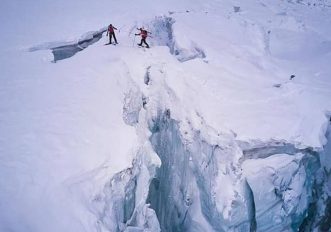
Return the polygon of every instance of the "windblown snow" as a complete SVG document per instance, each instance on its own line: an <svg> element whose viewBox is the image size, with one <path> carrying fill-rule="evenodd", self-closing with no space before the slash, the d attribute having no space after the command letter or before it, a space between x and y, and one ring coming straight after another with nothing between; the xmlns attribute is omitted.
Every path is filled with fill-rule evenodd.
<svg viewBox="0 0 331 232"><path fill-rule="evenodd" d="M30 232L59 231L152 231L225 231L331 231L331 65L331 2L327 0L257 0L241 1L219 0L155 0L45 1L38 0L32 1L4 0L0 5L1 42L0 71L0 231ZM139 48L140 37L134 35L142 25L152 34L146 39L152 48ZM116 34L119 44L104 46L108 41L105 32L111 22L117 29Z"/></svg>

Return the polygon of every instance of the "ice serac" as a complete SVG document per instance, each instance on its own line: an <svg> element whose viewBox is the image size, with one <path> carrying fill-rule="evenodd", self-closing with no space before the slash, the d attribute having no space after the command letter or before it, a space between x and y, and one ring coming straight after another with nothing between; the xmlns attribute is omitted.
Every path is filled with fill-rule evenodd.
<svg viewBox="0 0 331 232"><path fill-rule="evenodd" d="M317 158L308 154L298 153L294 155L286 154L276 154L263 159L248 160L243 163L243 169L248 182L252 189L255 204L257 227L258 231L284 231L292 229L296 232L306 215L309 204L312 200L314 178L314 174L320 166Z"/></svg>

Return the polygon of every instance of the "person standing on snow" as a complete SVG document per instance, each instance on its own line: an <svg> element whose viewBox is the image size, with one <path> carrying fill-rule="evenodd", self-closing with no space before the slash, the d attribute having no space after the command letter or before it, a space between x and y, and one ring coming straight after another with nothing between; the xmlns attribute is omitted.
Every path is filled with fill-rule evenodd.
<svg viewBox="0 0 331 232"><path fill-rule="evenodd" d="M151 33L149 32L143 28L139 28L139 29L137 27L137 30L140 30L140 33L134 34L136 35L140 35L141 37L141 41L139 45L138 43L138 46L142 46L143 42L145 44L148 49L149 47L149 46L146 41L147 36L148 38L148 33Z"/></svg>
<svg viewBox="0 0 331 232"><path fill-rule="evenodd" d="M114 37L115 44L118 44L115 34L115 31L113 31L118 29L111 24L108 26L107 35L108 36L109 34L109 44L112 44L112 37Z"/></svg>

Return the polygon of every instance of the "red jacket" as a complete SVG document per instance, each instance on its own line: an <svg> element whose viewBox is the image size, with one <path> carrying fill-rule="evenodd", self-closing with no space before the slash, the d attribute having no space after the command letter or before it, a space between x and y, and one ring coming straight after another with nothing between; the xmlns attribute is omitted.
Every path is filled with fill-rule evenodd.
<svg viewBox="0 0 331 232"><path fill-rule="evenodd" d="M108 29L108 33L114 33L114 29L117 30L117 28L116 28L111 25L109 25Z"/></svg>
<svg viewBox="0 0 331 232"><path fill-rule="evenodd" d="M146 39L148 35L148 32L145 30L141 30L140 34L142 38Z"/></svg>

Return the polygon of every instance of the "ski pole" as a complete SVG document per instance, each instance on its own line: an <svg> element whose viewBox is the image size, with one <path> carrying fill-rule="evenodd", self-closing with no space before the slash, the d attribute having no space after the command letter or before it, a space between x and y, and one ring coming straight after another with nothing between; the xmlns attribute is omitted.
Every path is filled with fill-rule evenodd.
<svg viewBox="0 0 331 232"><path fill-rule="evenodd" d="M134 47L136 35L135 34L133 42L132 47Z"/></svg>

